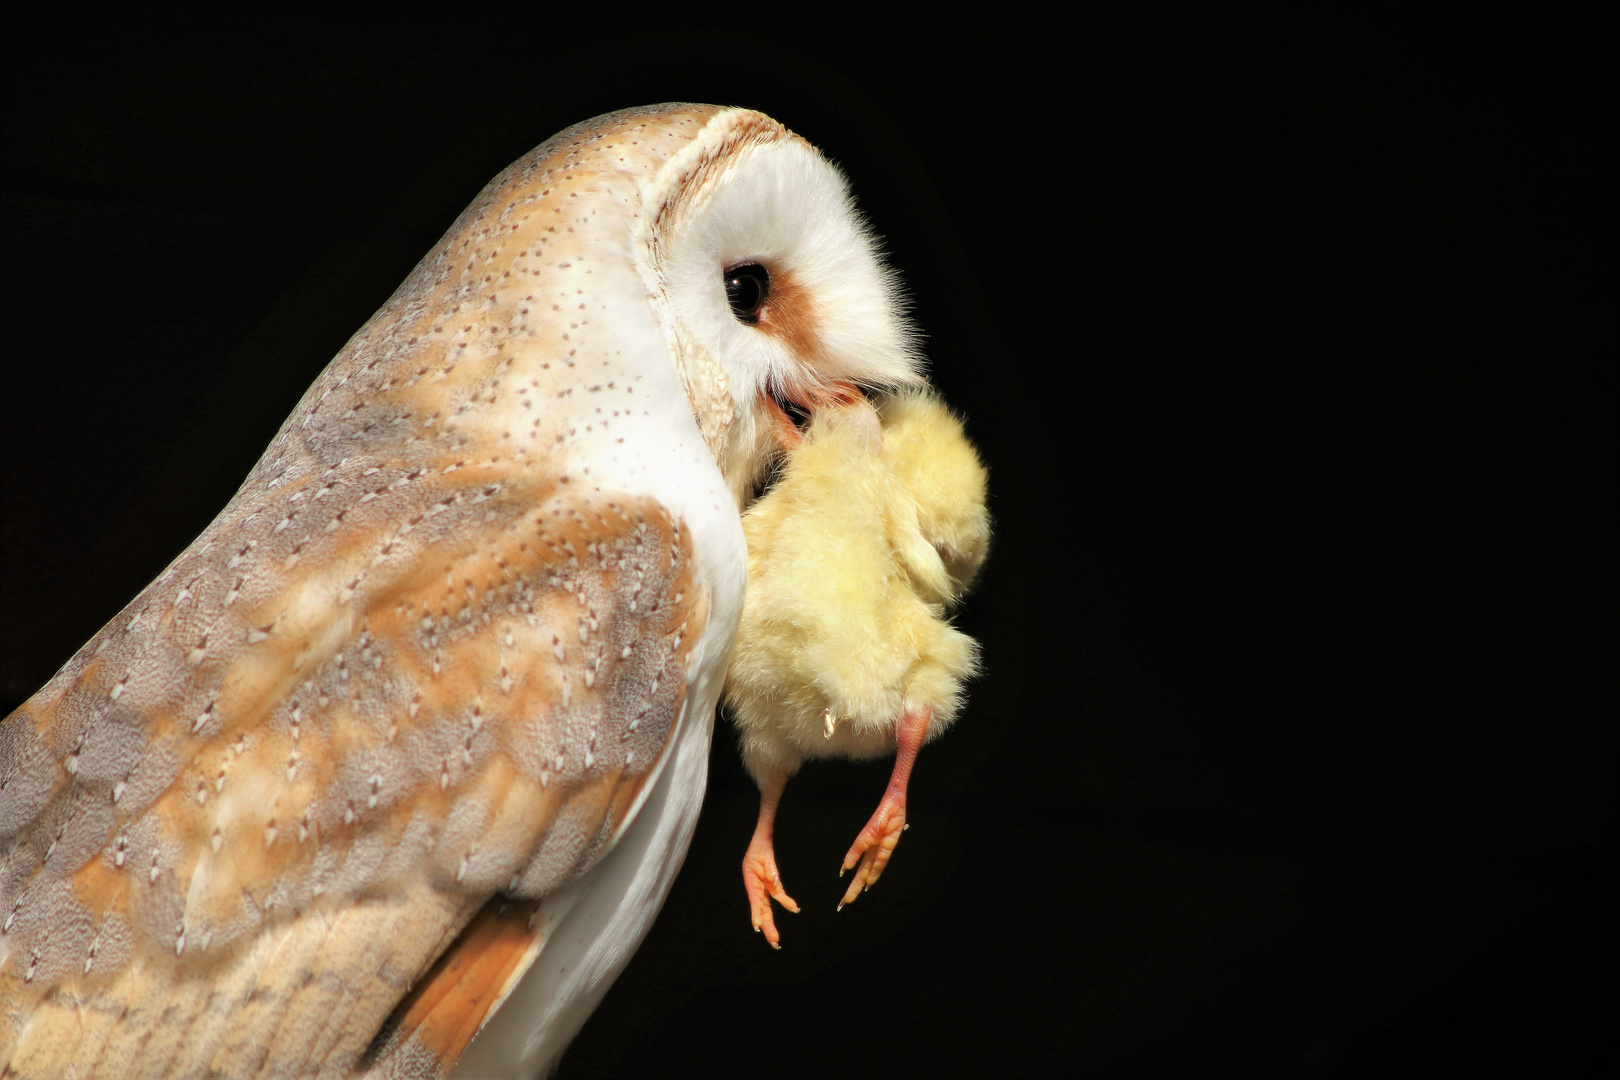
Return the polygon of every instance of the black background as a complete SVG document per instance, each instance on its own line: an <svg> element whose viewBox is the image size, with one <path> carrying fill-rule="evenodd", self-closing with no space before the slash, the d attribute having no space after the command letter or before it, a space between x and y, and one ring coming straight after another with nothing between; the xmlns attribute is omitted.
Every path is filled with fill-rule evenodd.
<svg viewBox="0 0 1620 1080"><path fill-rule="evenodd" d="M4 568L0 706L19 703L190 540L225 502L303 390L494 172L570 122L660 99L744 104L772 113L841 162L909 287L941 389L965 414L991 468L997 546L959 624L983 640L986 670L959 725L920 758L906 839L880 886L837 915L835 865L881 794L886 764L811 766L790 785L777 836L784 876L806 912L784 918L780 955L750 931L738 869L757 798L721 724L704 812L687 864L653 932L563 1061L562 1075L1464 1075L1590 1076L1616 1065L1615 586L1615 140L1597 88L1606 57L1596 23L1499 21L1466 11L1197 7L999 35L974 24L845 24L802 10L797 30L662 31L617 6L586 27L519 26L469 8L436 24L329 20L206 33L181 25L24 28L8 46L5 130Z"/></svg>

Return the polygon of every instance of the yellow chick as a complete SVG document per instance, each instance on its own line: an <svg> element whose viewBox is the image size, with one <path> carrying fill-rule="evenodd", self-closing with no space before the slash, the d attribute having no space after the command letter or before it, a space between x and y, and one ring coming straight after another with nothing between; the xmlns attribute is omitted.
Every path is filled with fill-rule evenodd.
<svg viewBox="0 0 1620 1080"><path fill-rule="evenodd" d="M977 670L977 645L944 618L974 578L987 552L986 472L957 419L934 397L916 392L887 399L877 406L865 400L819 409L801 441L789 449L777 483L750 508L743 521L748 550L748 583L745 607L724 695L739 731L745 765L761 791L760 814L742 869L754 927L779 949L770 900L797 911L776 867L772 839L774 816L786 783L806 759L896 757L892 778L879 806L850 848L840 873L859 866L839 908L878 880L905 826L905 801L910 772L920 747L950 726L962 702L962 683Z"/></svg>

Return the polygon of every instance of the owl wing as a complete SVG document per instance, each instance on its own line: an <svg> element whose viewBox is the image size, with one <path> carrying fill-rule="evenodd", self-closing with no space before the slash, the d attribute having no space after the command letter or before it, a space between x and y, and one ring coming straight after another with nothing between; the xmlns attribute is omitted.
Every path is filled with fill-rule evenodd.
<svg viewBox="0 0 1620 1080"><path fill-rule="evenodd" d="M613 847L656 781L676 728L699 712L687 701L708 606L687 529L653 499L574 494L565 475L524 479L450 459L361 458L289 471L273 492L234 502L191 548L0 728L0 1071L23 1076L346 1075L367 1064L388 1075L434 1075L455 1057L538 954L547 930L537 901L579 879Z"/></svg>

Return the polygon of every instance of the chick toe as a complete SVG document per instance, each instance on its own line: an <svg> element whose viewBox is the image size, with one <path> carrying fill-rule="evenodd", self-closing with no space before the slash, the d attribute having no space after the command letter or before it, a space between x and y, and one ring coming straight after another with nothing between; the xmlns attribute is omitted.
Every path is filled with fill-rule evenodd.
<svg viewBox="0 0 1620 1080"><path fill-rule="evenodd" d="M773 949L780 949L780 936L774 922L771 900L775 900L790 912L797 913L799 906L785 891L774 855L773 833L775 812L786 783L786 775L772 775L761 784L761 802L759 819L742 864L743 879L751 910L752 923L756 932L762 932Z"/></svg>
<svg viewBox="0 0 1620 1080"><path fill-rule="evenodd" d="M909 827L906 821L906 794L911 772L928 731L932 716L932 709L926 705L907 711L897 727L897 755L890 781L877 808L845 856L840 874L855 868L856 873L838 906L839 910L853 901L880 878L890 859L903 831Z"/></svg>

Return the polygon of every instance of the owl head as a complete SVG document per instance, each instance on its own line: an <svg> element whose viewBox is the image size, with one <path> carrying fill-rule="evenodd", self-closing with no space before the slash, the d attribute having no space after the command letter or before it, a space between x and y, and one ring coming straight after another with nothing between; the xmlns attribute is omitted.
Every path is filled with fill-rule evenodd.
<svg viewBox="0 0 1620 1080"><path fill-rule="evenodd" d="M744 498L779 443L794 436L791 410L802 419L826 401L849 401L861 388L894 390L921 384L917 334L906 319L896 275L883 264L876 239L855 210L845 177L810 144L760 112L706 105L666 104L610 113L564 130L496 176L388 302L318 380L286 431L298 438L321 431L325 452L387 451L402 438L493 448L492 460L543 462L560 452L598 481L626 490L677 484L678 477L652 478L668 448L702 441L735 497ZM386 397L404 426L378 426L377 395Z"/></svg>

